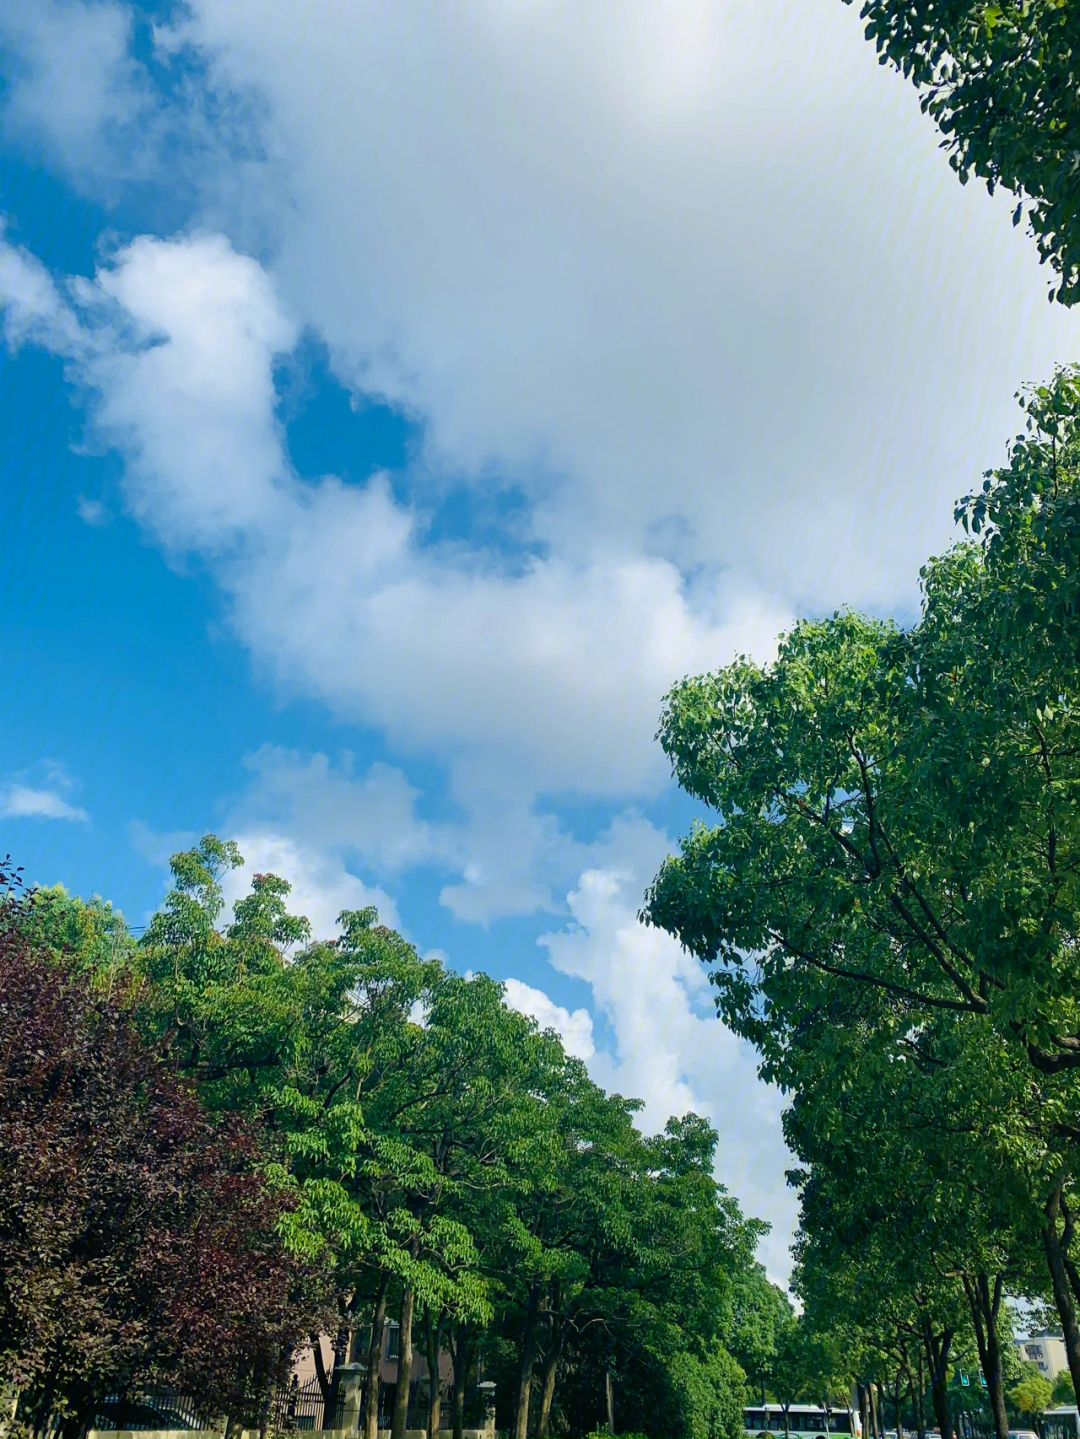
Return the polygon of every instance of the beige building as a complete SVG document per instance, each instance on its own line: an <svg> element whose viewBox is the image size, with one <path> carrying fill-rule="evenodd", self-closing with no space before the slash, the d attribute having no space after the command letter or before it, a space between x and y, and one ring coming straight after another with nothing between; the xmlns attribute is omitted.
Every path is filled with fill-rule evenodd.
<svg viewBox="0 0 1080 1439"><path fill-rule="evenodd" d="M1068 1366L1065 1349L1062 1337L1049 1330L1044 1330L1028 1338L1021 1338L1014 1341L1021 1361L1037 1364L1042 1375L1052 1383L1061 1372L1067 1371Z"/></svg>

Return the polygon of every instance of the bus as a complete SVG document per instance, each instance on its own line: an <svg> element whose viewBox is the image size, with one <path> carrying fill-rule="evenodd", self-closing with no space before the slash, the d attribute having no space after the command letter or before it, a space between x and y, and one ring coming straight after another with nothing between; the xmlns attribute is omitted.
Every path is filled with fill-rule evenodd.
<svg viewBox="0 0 1080 1439"><path fill-rule="evenodd" d="M1040 1429L1044 1439L1080 1439L1080 1413L1075 1405L1049 1409L1043 1413Z"/></svg>
<svg viewBox="0 0 1080 1439"><path fill-rule="evenodd" d="M808 1439L827 1439L830 1434L851 1435L853 1439L861 1439L860 1415L845 1408L827 1410L821 1406L793 1403L788 1409L787 1430L791 1435L808 1436ZM744 1433L763 1439L767 1435L785 1435L784 1408L779 1404L750 1405L744 1411Z"/></svg>

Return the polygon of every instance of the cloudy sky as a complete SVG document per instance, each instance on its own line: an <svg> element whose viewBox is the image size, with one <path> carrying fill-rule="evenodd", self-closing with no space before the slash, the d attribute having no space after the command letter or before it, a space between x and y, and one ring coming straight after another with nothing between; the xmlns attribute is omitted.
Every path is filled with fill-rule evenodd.
<svg viewBox="0 0 1080 1439"><path fill-rule="evenodd" d="M635 921L645 885L695 811L673 788L652 735L669 683L746 651L765 658L791 617L849 604L910 618L921 560L950 541L952 502L997 460L1018 423L1014 390L1077 354L1077 319L1046 303L1047 278L1004 201L956 183L912 92L875 62L852 9L831 0L418 0L8 0L0 10L0 293L6 350L0 358L0 504L4 505L2 841L35 880L111 896L138 925L162 895L167 854L209 828L238 838L251 867L291 878L297 905L327 934L340 908L372 901L424 949L507 980L509 1001L558 1029L603 1084L644 1097L648 1125L695 1107L720 1129L719 1173L748 1209L775 1224L763 1256L783 1276L793 1214L778 1123L782 1100L757 1082L753 1056L713 1020L706 978L673 943Z"/></svg>

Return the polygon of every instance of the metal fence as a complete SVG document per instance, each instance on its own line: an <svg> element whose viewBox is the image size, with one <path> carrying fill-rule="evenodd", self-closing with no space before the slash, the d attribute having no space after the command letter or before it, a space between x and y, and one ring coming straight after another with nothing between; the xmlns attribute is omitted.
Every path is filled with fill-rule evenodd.
<svg viewBox="0 0 1080 1439"><path fill-rule="evenodd" d="M271 1411L271 1426L278 1431L291 1431L339 1429L343 1426L343 1395L339 1394L336 1400L327 1404L317 1377L302 1385L294 1383L278 1391L274 1398Z"/></svg>
<svg viewBox="0 0 1080 1439"><path fill-rule="evenodd" d="M145 1389L126 1395L107 1396L97 1407L92 1428L99 1430L172 1430L198 1429L210 1426L213 1417L202 1412L195 1401L170 1389Z"/></svg>
<svg viewBox="0 0 1080 1439"><path fill-rule="evenodd" d="M221 1417L204 1412L194 1400L169 1389L140 1389L125 1395L111 1395L98 1404L92 1427L98 1431L139 1431L194 1430L220 1427ZM271 1402L269 1418L271 1430L279 1431L313 1431L341 1428L343 1423L343 1394L327 1403L316 1378L303 1385L294 1382L277 1391Z"/></svg>
<svg viewBox="0 0 1080 1439"><path fill-rule="evenodd" d="M98 1404L92 1427L98 1431L145 1431L219 1429L222 1417L205 1412L193 1399L170 1389L137 1389L127 1394L109 1396ZM276 1433L307 1431L340 1430L344 1428L344 1394L340 1392L328 1402L316 1377L302 1385L294 1380L273 1395L268 1416L270 1430ZM426 1428L428 1416L428 1388L426 1378L411 1383L407 1426L414 1429ZM383 1382L380 1387L379 1428L390 1428L397 1386ZM443 1384L444 1424L448 1424L452 1402L452 1389ZM473 1420L472 1409L477 1407L475 1401L468 1406L467 1419Z"/></svg>

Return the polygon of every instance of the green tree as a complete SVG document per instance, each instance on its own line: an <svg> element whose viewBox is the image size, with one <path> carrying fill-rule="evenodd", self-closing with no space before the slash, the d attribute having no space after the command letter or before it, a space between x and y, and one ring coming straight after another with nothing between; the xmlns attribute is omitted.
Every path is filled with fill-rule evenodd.
<svg viewBox="0 0 1080 1439"><path fill-rule="evenodd" d="M379 1407L378 1357L384 1318L396 1312L401 1350L391 1429L399 1439L408 1423L412 1352L421 1343L433 1374L444 1335L454 1359L454 1429L462 1432L468 1377L481 1360L500 1377L500 1404L517 1439L549 1433L564 1376L573 1429L579 1412L621 1406L623 1392L651 1393L649 1433L703 1439L738 1434L743 1375L727 1346L734 1325L734 1278L749 1271L763 1226L744 1217L712 1176L717 1135L693 1114L671 1121L662 1135L644 1137L633 1123L641 1104L602 1092L556 1038L506 1006L502 987L482 974L465 979L423 959L370 911L342 914L339 940L312 940L306 921L288 912L286 881L261 874L225 920L222 880L241 861L235 846L208 835L197 848L173 857L175 886L141 941L132 965L141 1022L217 1111L257 1115L270 1137L267 1170L293 1198L285 1229L295 1253L329 1261L336 1277L340 1323L332 1372L315 1359L329 1401L344 1361L366 1344L365 1435L372 1439ZM428 1426L438 1428L441 1397L429 1383Z"/></svg>
<svg viewBox="0 0 1080 1439"><path fill-rule="evenodd" d="M1026 211L1041 254L1058 272L1056 298L1070 306L1080 300L1080 185L1076 160L1080 147L1080 105L1075 78L1080 51L1080 19L1074 5L1058 0L886 0L863 0L861 7L867 34L883 58L911 79L920 91L922 108L938 122L952 166L963 182L976 175L993 191L998 185L1017 195L1016 223Z"/></svg>
<svg viewBox="0 0 1080 1439"><path fill-rule="evenodd" d="M796 626L768 667L740 660L715 675L680 683L668 698L660 735L682 786L719 812L717 824L698 823L656 878L646 912L710 964L722 1015L761 1049L765 1075L810 1094L810 1068L836 1067L840 1082L833 1120L840 1119L852 1038L872 1031L878 1056L860 1053L869 1094L888 1078L884 1065L968 1065L952 1100L971 1112L982 1095L998 1103L997 1087L1021 1092L1001 1144L1027 1154L1041 1209L1027 1215L1040 1238L1074 1373L1080 1372L1076 1269L1071 1257L1076 1159L1076 1068L1080 1060L1080 831L1076 795L1080 702L1080 560L1077 519L1080 512L1079 388L1076 371L1062 371L1052 385L1027 396L1028 432L1013 444L1010 462L958 511L979 541L962 545L926 566L922 619L908 631L848 613ZM938 1129L925 1142L948 1149L940 1099Z"/></svg>
<svg viewBox="0 0 1080 1439"><path fill-rule="evenodd" d="M713 1178L716 1134L695 1115L671 1121L661 1136L643 1137L632 1122L638 1104L602 1093L576 1064L567 1072L567 1090L548 1103L561 1113L559 1146L538 1182L508 1190L502 1198L514 1214L502 1220L504 1239L494 1253L502 1280L498 1328L519 1334L508 1384L513 1431L526 1434L534 1373L541 1379L536 1429L540 1437L549 1433L560 1374L569 1380L562 1414L572 1427L625 1416L626 1404L648 1411L650 1433L734 1432L743 1394L742 1375L725 1345L732 1323L733 1278L753 1263L753 1250L764 1226L746 1219Z"/></svg>
<svg viewBox="0 0 1080 1439"><path fill-rule="evenodd" d="M1050 1381L1044 1377L1035 1365L1024 1365L1026 1372L1009 1390L1009 1396L1016 1408L1023 1414L1036 1419L1049 1407L1052 1401L1053 1391Z"/></svg>
<svg viewBox="0 0 1080 1439"><path fill-rule="evenodd" d="M777 1330L775 1351L770 1370L768 1391L783 1411L785 1436L790 1435L790 1409L793 1404L805 1402L827 1408L846 1405L852 1375L844 1368L840 1350L829 1330L812 1322L805 1316L797 1316L791 1313L783 1319Z"/></svg>
<svg viewBox="0 0 1080 1439"><path fill-rule="evenodd" d="M87 901L68 894L62 886L36 888L27 893L11 919L37 954L50 957L54 963L61 964L69 971L86 975L96 986L107 990L123 986L130 981L132 960L136 945L122 914L110 904L96 896Z"/></svg>
<svg viewBox="0 0 1080 1439"><path fill-rule="evenodd" d="M308 922L287 912L288 883L272 875L255 875L250 893L234 905L233 922L221 928L223 875L242 862L234 844L207 836L197 848L172 857L175 886L141 940L140 958L148 983L141 1007L145 1022L216 1110L259 1115L271 1138L270 1173L297 1197L286 1230L294 1252L328 1260L335 1270L342 1313L336 1358L343 1363L365 1302L373 1306L370 1345L377 1351L389 1296L396 1291L406 1311L406 1346L411 1342L411 1313L418 1294L427 1303L484 1311L469 1234L430 1202L442 1187L429 1153L412 1142L406 1116L444 1092L432 1081L430 1055L439 1025L429 1033L412 1016L429 1005L445 977L438 963L422 960L399 935L379 925L373 909L342 914L342 937L333 943L311 942ZM374 1424L378 1407L378 1365L370 1364L367 1423ZM335 1373L319 1375L330 1400L334 1399Z"/></svg>
<svg viewBox="0 0 1080 1439"><path fill-rule="evenodd" d="M1067 1371L1062 1371L1054 1380L1051 1399L1051 1405L1056 1406L1071 1406L1076 1404L1076 1397L1071 1378Z"/></svg>
<svg viewBox="0 0 1080 1439"><path fill-rule="evenodd" d="M778 1338L783 1325L793 1317L793 1310L787 1295L781 1288L768 1280L764 1267L760 1263L751 1262L734 1274L732 1301L733 1317L730 1347L762 1403L766 1402L765 1391L771 1377L778 1350Z"/></svg>

